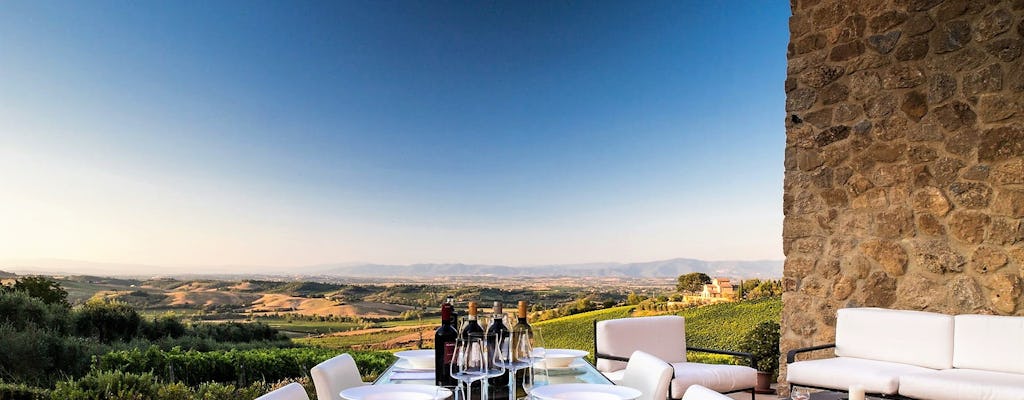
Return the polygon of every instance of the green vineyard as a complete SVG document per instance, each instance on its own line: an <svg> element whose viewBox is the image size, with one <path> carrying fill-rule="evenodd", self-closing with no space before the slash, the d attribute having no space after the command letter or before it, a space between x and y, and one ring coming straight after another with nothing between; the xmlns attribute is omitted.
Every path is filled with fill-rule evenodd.
<svg viewBox="0 0 1024 400"><path fill-rule="evenodd" d="M766 321L779 321L782 303L779 297L749 301L719 304L693 308L672 314L683 316L686 320L687 345L691 346L730 350L739 350L739 345L744 335L760 323ZM536 331L540 332L546 347L553 348L571 348L593 352L593 321L630 317L634 314L634 306L621 306L535 323ZM714 362L732 362L732 357L696 354L688 354L691 361Z"/></svg>

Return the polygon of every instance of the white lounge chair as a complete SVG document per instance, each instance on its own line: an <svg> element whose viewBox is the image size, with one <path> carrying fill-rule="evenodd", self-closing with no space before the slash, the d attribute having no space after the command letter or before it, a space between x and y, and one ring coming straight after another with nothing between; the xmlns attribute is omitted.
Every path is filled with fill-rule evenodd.
<svg viewBox="0 0 1024 400"><path fill-rule="evenodd" d="M310 370L311 376L315 386L318 400L335 400L340 399L340 393L344 390L353 387L364 385L354 359L347 353L332 358L321 363L315 366Z"/></svg>
<svg viewBox="0 0 1024 400"><path fill-rule="evenodd" d="M721 393L749 391L753 400L757 373L756 369L747 366L694 363L686 361L686 351L692 351L714 353L745 357L754 365L756 361L751 354L738 352L691 347L687 347L685 333L685 319L679 315L626 318L595 322L595 356L597 369L614 381L621 380L629 358L625 356L637 350L649 353L669 363L674 368L674 375L670 384L669 395L670 399L681 399L691 385L700 385Z"/></svg>
<svg viewBox="0 0 1024 400"><path fill-rule="evenodd" d="M254 400L310 400L304 388L301 384L293 382L285 386L259 397Z"/></svg>
<svg viewBox="0 0 1024 400"><path fill-rule="evenodd" d="M654 355L638 350L631 354L621 380L615 381L616 384L637 389L643 393L637 400L665 400L668 396L669 387L674 371L672 366Z"/></svg>

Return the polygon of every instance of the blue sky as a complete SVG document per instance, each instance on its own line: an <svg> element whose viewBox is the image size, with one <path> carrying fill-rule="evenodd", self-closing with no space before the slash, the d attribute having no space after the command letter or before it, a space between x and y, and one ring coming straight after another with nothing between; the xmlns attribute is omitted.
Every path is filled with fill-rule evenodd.
<svg viewBox="0 0 1024 400"><path fill-rule="evenodd" d="M784 90L788 3L667 1L423 2L401 1L333 2L196 1L88 2L10 1L0 3L0 183L0 217L16 227L0 235L0 259L60 258L110 262L188 265L295 265L354 261L392 263L439 262L518 264L648 260L683 257L717 260L781 258Z"/></svg>

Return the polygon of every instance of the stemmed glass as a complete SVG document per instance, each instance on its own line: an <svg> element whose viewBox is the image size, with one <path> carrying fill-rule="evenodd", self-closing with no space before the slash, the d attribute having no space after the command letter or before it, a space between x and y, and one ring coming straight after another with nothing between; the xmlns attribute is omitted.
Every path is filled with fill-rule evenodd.
<svg viewBox="0 0 1024 400"><path fill-rule="evenodd" d="M808 400L810 397L810 390L806 388L792 388L791 398L795 400Z"/></svg>
<svg viewBox="0 0 1024 400"><path fill-rule="evenodd" d="M532 338L532 350L530 353L530 364L523 378L523 384L524 390L527 394L526 399L532 399L532 392L535 387L544 386L549 383L547 365L545 364L541 368L541 364L546 357L546 353L540 328L533 327L531 332Z"/></svg>
<svg viewBox="0 0 1024 400"><path fill-rule="evenodd" d="M501 333L498 339L498 343L499 361L501 366L508 371L510 377L509 392L509 399L515 399L516 382L514 377L517 371L522 370L530 366L533 362L531 355L533 351L532 345L528 333L511 331Z"/></svg>
<svg viewBox="0 0 1024 400"><path fill-rule="evenodd" d="M466 400L471 400L472 396L469 388L473 382L481 379L486 378L489 368L486 361L485 352L486 343L483 342L483 337L479 335L471 335L466 338L460 338L456 340L456 346L454 350L454 358L451 366L450 375L454 378L459 381L459 391L465 385Z"/></svg>

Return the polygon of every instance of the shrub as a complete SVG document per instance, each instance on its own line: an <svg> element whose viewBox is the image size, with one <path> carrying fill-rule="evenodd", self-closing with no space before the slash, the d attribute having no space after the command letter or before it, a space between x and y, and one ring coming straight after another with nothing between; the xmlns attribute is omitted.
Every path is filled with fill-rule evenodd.
<svg viewBox="0 0 1024 400"><path fill-rule="evenodd" d="M0 383L0 399L9 400L47 400L51 398L50 391L42 388L28 386L23 384L14 384Z"/></svg>
<svg viewBox="0 0 1024 400"><path fill-rule="evenodd" d="M101 341L107 343L117 340L127 341L137 336L143 321L138 313L130 306L124 303L99 299L94 299L89 301L78 310L74 317L74 323L76 332L79 336L96 337Z"/></svg>
<svg viewBox="0 0 1024 400"><path fill-rule="evenodd" d="M182 382L191 386L207 382L234 383L242 386L261 381L276 381L307 376L309 369L321 362L337 355L335 350L312 348L265 349L200 352L175 349L166 352L154 346L144 350L136 349L112 352L98 357L92 369L102 371L119 371L138 374L151 373L168 382ZM383 352L351 352L362 373L368 376L377 376L393 361L393 355Z"/></svg>
<svg viewBox="0 0 1024 400"><path fill-rule="evenodd" d="M264 382L256 382L249 386L239 387L216 383L203 383L194 388L181 383L163 383L155 376L147 373L139 374L127 373L119 371L93 371L79 379L60 382L50 396L55 400L96 400L100 399L123 400L211 400L234 399L253 399L268 392L271 386ZM29 400L41 399L46 397L36 397Z"/></svg>
<svg viewBox="0 0 1024 400"><path fill-rule="evenodd" d="M774 377L778 374L780 353L779 349L780 333L780 325L774 321L765 321L755 326L752 330L748 332L741 344L741 351L747 352L753 354L758 360L757 366L759 371L768 373Z"/></svg>
<svg viewBox="0 0 1024 400"><path fill-rule="evenodd" d="M66 332L68 328L68 313L66 308L57 304L48 304L41 299L35 298L24 292L12 291L0 292L0 323L9 323L18 330L23 330L30 326L48 329L58 332Z"/></svg>

